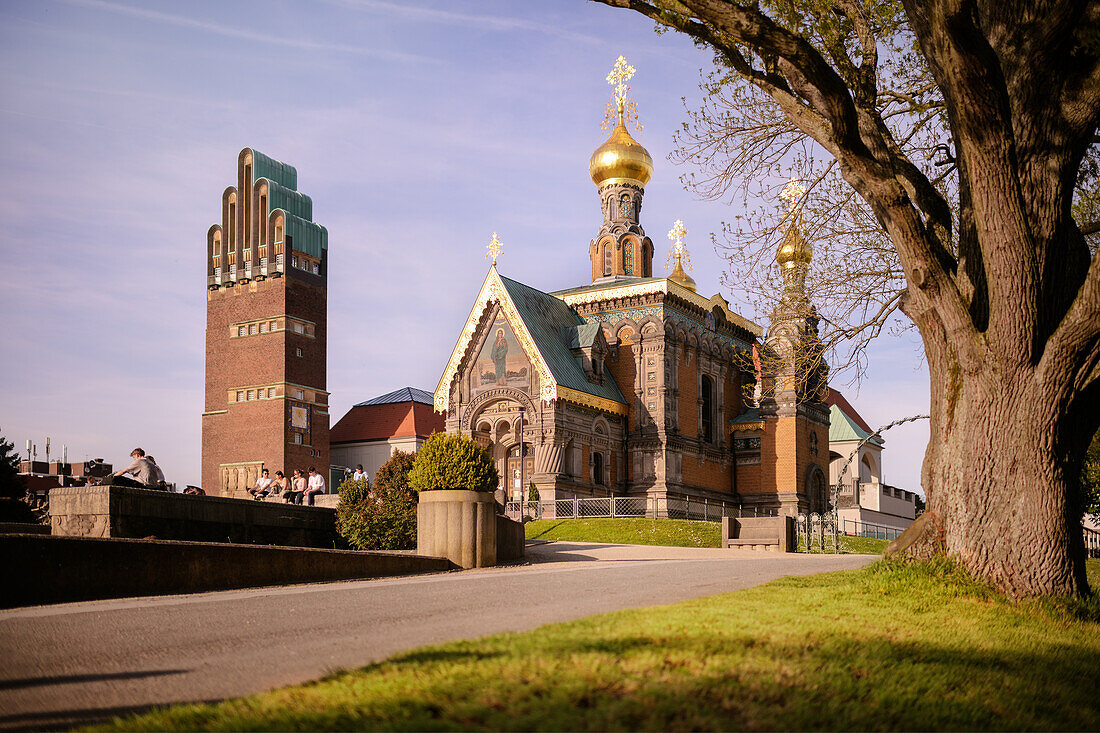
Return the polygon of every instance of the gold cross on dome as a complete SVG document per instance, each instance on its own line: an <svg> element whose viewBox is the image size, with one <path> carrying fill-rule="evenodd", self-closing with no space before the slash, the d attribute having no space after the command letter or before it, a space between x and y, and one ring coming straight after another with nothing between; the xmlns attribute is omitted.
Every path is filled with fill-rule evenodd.
<svg viewBox="0 0 1100 733"><path fill-rule="evenodd" d="M672 229L668 233L668 238L674 242L674 247L679 250L683 250L684 248L683 239L689 234L688 230L683 224L682 220L677 219L674 224Z"/></svg>
<svg viewBox="0 0 1100 733"><path fill-rule="evenodd" d="M688 269L692 267L689 253L683 241L690 231L683 225L682 220L677 219L674 224L672 229L668 232L668 238L674 242L673 246L670 249L668 259L666 263L668 267L673 267L674 263L686 263Z"/></svg>
<svg viewBox="0 0 1100 733"><path fill-rule="evenodd" d="M780 193L780 197L786 204L789 212L793 212L795 208L799 205L808 190L802 184L799 178L795 177L791 177Z"/></svg>
<svg viewBox="0 0 1100 733"><path fill-rule="evenodd" d="M627 83L633 76L635 72L635 68L631 65L627 64L623 55L619 55L613 68L606 78L609 84L614 85L614 95L620 109L622 109L629 91L629 87Z"/></svg>
<svg viewBox="0 0 1100 733"><path fill-rule="evenodd" d="M498 237L497 232L494 231L491 239L486 248L487 250L486 258L492 258L492 267L496 267L496 261L503 248L502 244Z"/></svg>
<svg viewBox="0 0 1100 733"><path fill-rule="evenodd" d="M635 75L635 68L626 62L624 56L620 55L617 59L611 71L606 78L607 83L612 85L612 101L608 103L604 120L601 126L606 129L617 120L620 125L625 121L631 122L638 131L642 130L634 101L630 97L630 87L627 82Z"/></svg>

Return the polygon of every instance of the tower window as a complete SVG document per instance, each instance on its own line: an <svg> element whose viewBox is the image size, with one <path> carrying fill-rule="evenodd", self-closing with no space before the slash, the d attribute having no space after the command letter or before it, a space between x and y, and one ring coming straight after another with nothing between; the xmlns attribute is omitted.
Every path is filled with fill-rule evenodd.
<svg viewBox="0 0 1100 733"><path fill-rule="evenodd" d="M304 391L299 389L295 389L294 394L296 399L300 400L304 400Z"/></svg>
<svg viewBox="0 0 1100 733"><path fill-rule="evenodd" d="M249 335L253 335L256 334L256 324L250 324L248 327L248 331Z"/></svg>
<svg viewBox="0 0 1100 733"><path fill-rule="evenodd" d="M243 402L245 399L245 395L244 391L237 391L236 396L236 401L239 402Z"/></svg>
<svg viewBox="0 0 1100 733"><path fill-rule="evenodd" d="M267 394L268 398L274 398L276 395L276 391L275 387L269 387L267 391Z"/></svg>
<svg viewBox="0 0 1100 733"><path fill-rule="evenodd" d="M612 275L612 248L610 243L605 244L604 257L604 275Z"/></svg>
<svg viewBox="0 0 1100 733"><path fill-rule="evenodd" d="M599 485L603 485L603 458L601 453L595 453L593 457L593 483Z"/></svg>
<svg viewBox="0 0 1100 733"><path fill-rule="evenodd" d="M298 433L293 433L293 443L297 445L303 445L303 439L302 435Z"/></svg>
<svg viewBox="0 0 1100 733"><path fill-rule="evenodd" d="M303 356L303 352L301 348L296 348L296 355L297 357L301 357Z"/></svg>
<svg viewBox="0 0 1100 733"><path fill-rule="evenodd" d="M269 324L269 331L273 331L277 330L277 322L275 321L270 321Z"/></svg>
<svg viewBox="0 0 1100 733"><path fill-rule="evenodd" d="M238 328L238 337L242 337L246 335L246 328L245 326L241 326L239 327Z"/></svg>

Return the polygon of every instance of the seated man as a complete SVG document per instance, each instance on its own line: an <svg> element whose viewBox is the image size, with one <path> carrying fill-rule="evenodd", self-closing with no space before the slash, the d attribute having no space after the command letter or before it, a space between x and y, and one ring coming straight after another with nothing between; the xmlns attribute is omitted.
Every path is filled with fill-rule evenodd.
<svg viewBox="0 0 1100 733"><path fill-rule="evenodd" d="M269 470L264 468L254 487L248 490L255 500L261 500L267 496L270 491L273 481L269 475Z"/></svg>
<svg viewBox="0 0 1100 733"><path fill-rule="evenodd" d="M130 466L111 475L107 483L135 488L156 489L157 474L156 467L145 456L144 450L136 447L130 454L133 460ZM126 474L130 474L135 477L131 480Z"/></svg>
<svg viewBox="0 0 1100 733"><path fill-rule="evenodd" d="M326 488L324 479L312 465L309 469L308 486L302 497L304 503L311 506L314 504L314 495L326 493Z"/></svg>

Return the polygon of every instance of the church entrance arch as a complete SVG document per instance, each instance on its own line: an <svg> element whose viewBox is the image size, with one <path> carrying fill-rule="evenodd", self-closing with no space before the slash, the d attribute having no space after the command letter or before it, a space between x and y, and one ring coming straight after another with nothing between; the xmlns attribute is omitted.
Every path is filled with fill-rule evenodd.
<svg viewBox="0 0 1100 733"><path fill-rule="evenodd" d="M473 437L487 449L497 468L500 479L496 497L498 501L511 501L521 489L526 497L526 488L534 472L534 450L528 441L520 448L520 433L530 436L529 426L535 415L532 405L525 394L517 392L513 395L498 394L492 398L483 400L471 410L468 425Z"/></svg>

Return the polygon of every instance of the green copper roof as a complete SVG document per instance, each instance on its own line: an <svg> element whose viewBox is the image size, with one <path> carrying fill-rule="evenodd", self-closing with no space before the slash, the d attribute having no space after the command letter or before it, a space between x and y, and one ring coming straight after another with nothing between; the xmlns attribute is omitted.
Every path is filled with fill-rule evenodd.
<svg viewBox="0 0 1100 733"><path fill-rule="evenodd" d="M602 385L589 382L583 369L580 357L573 354L565 335L565 329L588 325L569 306L559 299L518 282L501 276L502 281L516 309L527 328L559 387L563 387L620 403L627 404L612 377L605 378Z"/></svg>
<svg viewBox="0 0 1100 733"><path fill-rule="evenodd" d="M869 437L870 433L862 428L835 404L830 407L830 420L829 439L830 443L849 441L861 441ZM884 442L880 437L875 437L871 442L881 446Z"/></svg>
<svg viewBox="0 0 1100 733"><path fill-rule="evenodd" d="M267 156L252 148L253 158L253 185L259 178L265 178L277 182L291 190L297 190L297 175L296 170L293 166Z"/></svg>
<svg viewBox="0 0 1100 733"><path fill-rule="evenodd" d="M268 184L268 204L269 210L281 209L308 221L312 221L312 200L308 195L288 188L273 180L264 178Z"/></svg>
<svg viewBox="0 0 1100 733"><path fill-rule="evenodd" d="M321 252L327 250L327 229L320 225L297 216L288 211L283 210L285 222L285 234L291 237L291 245L293 249L319 259L323 256Z"/></svg>
<svg viewBox="0 0 1100 733"><path fill-rule="evenodd" d="M563 333L566 343L570 349L585 348L592 346L600 329L599 323L593 322L574 326L565 326Z"/></svg>
<svg viewBox="0 0 1100 733"><path fill-rule="evenodd" d="M759 408L754 408L748 409L731 420L730 421L731 424L747 423L761 420Z"/></svg>

